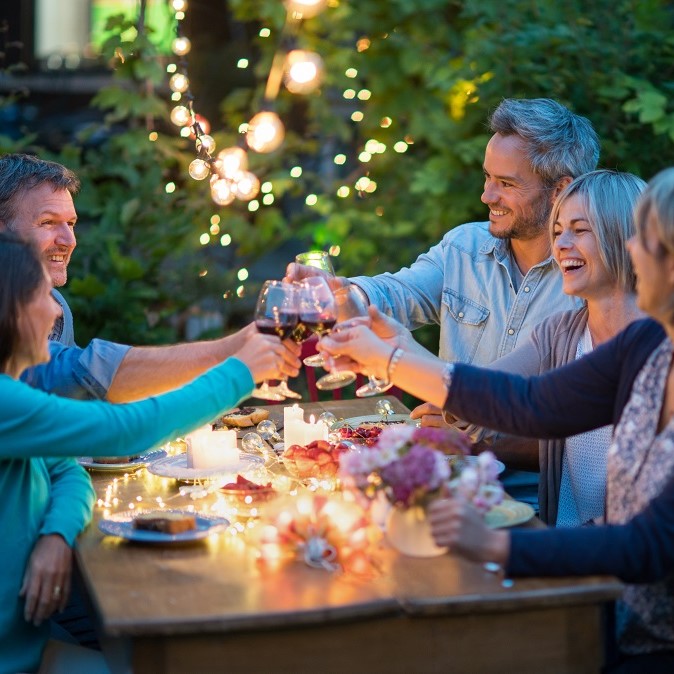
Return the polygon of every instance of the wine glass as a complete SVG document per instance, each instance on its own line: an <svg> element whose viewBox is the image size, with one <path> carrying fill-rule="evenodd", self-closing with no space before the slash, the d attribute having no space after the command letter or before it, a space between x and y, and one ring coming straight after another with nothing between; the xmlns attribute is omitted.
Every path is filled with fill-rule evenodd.
<svg viewBox="0 0 674 674"><path fill-rule="evenodd" d="M358 288L353 284L333 291L337 308L337 318L340 324L354 317L368 317L368 311L367 304ZM380 394L393 387L391 383L379 379L368 374L368 382L356 390L356 395L361 398ZM317 381L315 386L322 388L321 381L334 375L347 374L352 376L347 383L355 380L355 374L350 371L334 372ZM339 324L334 331L339 331ZM347 384L339 384L343 386Z"/></svg>
<svg viewBox="0 0 674 674"><path fill-rule="evenodd" d="M324 277L315 276L306 278L298 284L299 299L298 304L298 312L299 320L298 325L302 325L301 336L305 339L314 334L320 337L330 332L335 324L337 317L334 295L328 283ZM313 367L324 366L324 361L321 354L315 354L304 359L304 364Z"/></svg>
<svg viewBox="0 0 674 674"><path fill-rule="evenodd" d="M333 277L335 276L334 269L328 253L324 251L309 251L296 255L295 262L300 265L308 266L323 270L328 276Z"/></svg>
<svg viewBox="0 0 674 674"><path fill-rule="evenodd" d="M334 279L335 275L334 269L328 253L324 251L315 250L298 254L294 260L297 264L316 268L322 270L326 276L307 277L302 281L306 281L311 278L317 278ZM309 367L325 367L325 359L321 353L306 357L302 362Z"/></svg>
<svg viewBox="0 0 674 674"><path fill-rule="evenodd" d="M265 281L258 297L255 312L255 323L258 331L264 334L278 335L283 340L289 337L296 325L298 320L296 297L296 292L294 286L280 281ZM284 400L286 396L301 398L301 396L288 388L284 378L280 385L271 388L266 380L253 391L252 395L262 399L279 401Z"/></svg>

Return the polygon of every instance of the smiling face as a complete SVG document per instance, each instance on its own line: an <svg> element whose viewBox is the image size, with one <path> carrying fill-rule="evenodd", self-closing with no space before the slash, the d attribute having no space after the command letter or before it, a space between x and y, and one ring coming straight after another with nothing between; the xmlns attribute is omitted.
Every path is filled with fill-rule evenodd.
<svg viewBox="0 0 674 674"><path fill-rule="evenodd" d="M485 177L484 189L481 198L482 202L489 206L490 233L497 238L509 238L527 240L539 237L546 232L547 220L550 213L554 191L546 187L541 178L533 172L527 159L525 142L517 135L504 136L497 133L490 140L486 148L483 168Z"/></svg>
<svg viewBox="0 0 674 674"><path fill-rule="evenodd" d="M553 254L563 274L563 289L565 293L587 299L596 299L615 290L618 284L606 268L601 258L599 245L588 216L584 199L579 194L574 194L564 200L559 209L553 227Z"/></svg>
<svg viewBox="0 0 674 674"><path fill-rule="evenodd" d="M51 295L51 280L45 271L44 277L30 301L19 308L17 319L18 343L13 359L15 363L19 365L19 370L46 362L50 359L48 344L48 338L56 319L60 314L60 307Z"/></svg>
<svg viewBox="0 0 674 674"><path fill-rule="evenodd" d="M74 229L77 218L71 194L67 189L54 190L51 184L43 183L35 187L24 191L16 196L17 205L14 209L14 216L10 222L6 223L7 227L23 238L32 242L37 249L54 286L63 286L67 280L67 269L71 255L76 245Z"/></svg>
<svg viewBox="0 0 674 674"><path fill-rule="evenodd" d="M636 287L637 295L637 304L640 309L663 323L667 323L671 317L671 299L674 286L674 262L671 256L662 245L657 234L655 209L651 208L640 231L626 243L632 260L637 279Z"/></svg>

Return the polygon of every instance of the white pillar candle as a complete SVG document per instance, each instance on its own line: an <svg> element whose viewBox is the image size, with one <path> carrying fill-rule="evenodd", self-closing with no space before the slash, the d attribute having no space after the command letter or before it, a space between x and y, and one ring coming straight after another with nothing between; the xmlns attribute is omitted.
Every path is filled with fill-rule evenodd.
<svg viewBox="0 0 674 674"><path fill-rule="evenodd" d="M292 406L284 406L284 428L286 428L291 420L295 420L304 421L303 411L297 403Z"/></svg>
<svg viewBox="0 0 674 674"><path fill-rule="evenodd" d="M284 444L286 448L296 444L299 445L304 445L304 439L305 435L304 428L306 425L302 419L290 419L287 424L284 424Z"/></svg>
<svg viewBox="0 0 674 674"><path fill-rule="evenodd" d="M315 417L311 414L309 423L304 424L304 444L306 445L317 440L328 440L328 429L326 424L322 421L316 422Z"/></svg>
<svg viewBox="0 0 674 674"><path fill-rule="evenodd" d="M239 454L236 442L236 432L232 430L211 432L210 435L204 434L197 438L197 442L192 441L188 446L188 467L199 469L222 469L235 471L239 464Z"/></svg>

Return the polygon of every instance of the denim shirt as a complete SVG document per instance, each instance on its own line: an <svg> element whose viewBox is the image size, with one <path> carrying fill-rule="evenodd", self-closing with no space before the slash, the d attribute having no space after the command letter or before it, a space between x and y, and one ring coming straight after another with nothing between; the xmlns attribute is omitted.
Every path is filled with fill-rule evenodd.
<svg viewBox="0 0 674 674"><path fill-rule="evenodd" d="M582 300L562 293L562 277L552 256L529 269L515 294L510 273L510 246L508 240L494 238L488 231L489 222L464 224L449 231L440 242L418 258L412 265L393 274L387 273L372 277L355 277L350 280L364 290L370 302L411 329L430 323L440 324L440 344L439 355L443 360L484 366L510 352L525 340L540 321L552 313L582 307Z"/></svg>
<svg viewBox="0 0 674 674"><path fill-rule="evenodd" d="M85 399L104 399L111 383L123 359L131 347L101 340L95 338L85 349L75 345L72 313L66 301L58 291L53 290L52 294L63 309L63 319L50 336L50 361L26 370L21 376L21 380L35 388L68 398Z"/></svg>

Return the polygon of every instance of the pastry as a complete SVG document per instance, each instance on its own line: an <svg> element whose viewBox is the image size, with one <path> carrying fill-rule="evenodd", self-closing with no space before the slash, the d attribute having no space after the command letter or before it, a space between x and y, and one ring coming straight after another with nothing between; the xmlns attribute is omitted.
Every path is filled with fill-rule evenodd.
<svg viewBox="0 0 674 674"><path fill-rule="evenodd" d="M257 407L243 407L232 410L227 414L222 416L218 421L226 426L231 427L243 428L257 425L260 422L268 418L270 412Z"/></svg>
<svg viewBox="0 0 674 674"><path fill-rule="evenodd" d="M135 529L145 530L171 534L175 534L196 529L196 517L187 513L181 513L157 511L153 512L141 513L135 516L133 523Z"/></svg>

